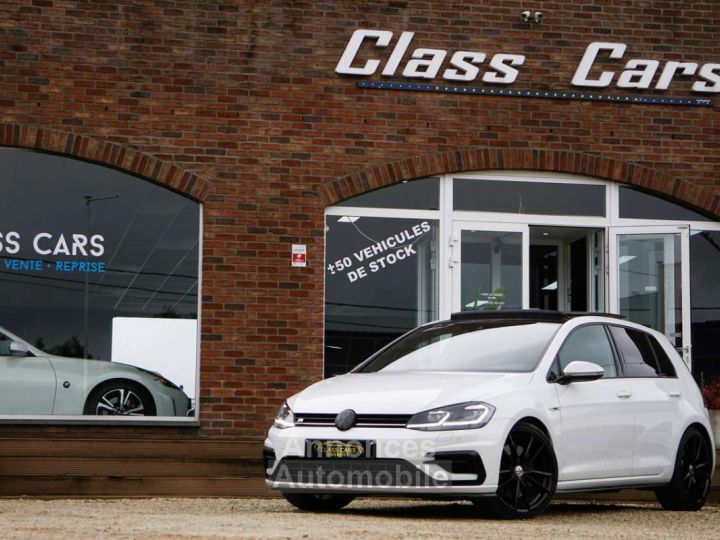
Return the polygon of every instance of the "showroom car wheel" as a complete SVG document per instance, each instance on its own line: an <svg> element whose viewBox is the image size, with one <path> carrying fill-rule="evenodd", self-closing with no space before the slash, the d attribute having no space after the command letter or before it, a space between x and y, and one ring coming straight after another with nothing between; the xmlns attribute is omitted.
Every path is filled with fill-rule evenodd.
<svg viewBox="0 0 720 540"><path fill-rule="evenodd" d="M557 483L557 463L551 440L543 431L533 425L526 423L520 423L513 428L503 446L497 492L494 497L474 499L474 502L483 513L506 519L519 519L532 517L544 511L551 502Z"/></svg>
<svg viewBox="0 0 720 540"><path fill-rule="evenodd" d="M84 409L84 414L89 415L156 416L156 408L152 396L142 385L129 381L110 381L99 386L89 396Z"/></svg>
<svg viewBox="0 0 720 540"><path fill-rule="evenodd" d="M314 512L335 512L348 505L355 498L353 495L331 494L318 494L294 493L282 492L287 501L300 510Z"/></svg>
<svg viewBox="0 0 720 540"><path fill-rule="evenodd" d="M696 511L703 507L708 494L712 473L712 451L707 440L697 428L691 427L684 433L679 446L673 476L669 485L656 490L656 497L664 509L669 510Z"/></svg>

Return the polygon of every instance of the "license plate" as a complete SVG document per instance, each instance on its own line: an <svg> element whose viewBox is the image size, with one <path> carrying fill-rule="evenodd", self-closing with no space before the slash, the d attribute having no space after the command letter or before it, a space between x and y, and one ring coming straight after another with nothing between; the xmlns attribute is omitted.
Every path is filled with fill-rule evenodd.
<svg viewBox="0 0 720 540"><path fill-rule="evenodd" d="M342 440L306 440L306 456L311 458L334 459L358 459L374 457L374 453L375 445L374 441Z"/></svg>

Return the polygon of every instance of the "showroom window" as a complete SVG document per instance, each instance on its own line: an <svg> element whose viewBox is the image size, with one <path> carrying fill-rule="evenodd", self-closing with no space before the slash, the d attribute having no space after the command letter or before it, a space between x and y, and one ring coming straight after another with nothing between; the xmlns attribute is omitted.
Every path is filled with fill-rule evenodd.
<svg viewBox="0 0 720 540"><path fill-rule="evenodd" d="M3 308L0 323L0 415L111 416L115 419L193 418L196 405L198 342L200 223L200 204L148 181L107 167L63 157L23 150L0 148L0 188L3 194L0 218L0 290Z"/></svg>
<svg viewBox="0 0 720 540"><path fill-rule="evenodd" d="M686 206L633 187L582 176L531 171L487 171L450 174L403 182L355 196L326 209L326 313L325 376L345 372L407 330L432 319L444 319L459 311L536 308L566 311L613 312L662 332L702 383L720 376L720 290L716 277L720 271L720 223ZM403 246L382 246L382 241L416 226L422 234L413 235L407 256L383 267L384 258Z"/></svg>
<svg viewBox="0 0 720 540"><path fill-rule="evenodd" d="M344 373L374 352L416 326L437 318L437 221L431 219L362 217L350 215L329 215L326 219L326 314L325 372L327 376Z"/></svg>

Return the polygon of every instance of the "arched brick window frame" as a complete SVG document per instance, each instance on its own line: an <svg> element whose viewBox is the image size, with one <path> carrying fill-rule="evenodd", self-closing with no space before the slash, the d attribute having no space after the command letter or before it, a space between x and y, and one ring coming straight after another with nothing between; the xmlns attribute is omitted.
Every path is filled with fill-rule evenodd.
<svg viewBox="0 0 720 540"><path fill-rule="evenodd" d="M210 188L210 184L193 173L181 169L176 166L143 153L121 145L87 136L41 127L7 123L0 123L0 146L19 148L41 151L93 162L100 165L111 167L148 180L189 197L201 203L207 198Z"/></svg>
<svg viewBox="0 0 720 540"><path fill-rule="evenodd" d="M325 205L329 206L348 198L382 187L405 181L429 176L462 172L490 170L528 170L554 172L584 175L631 185L642 188L714 216L720 218L720 195L705 187L697 185L689 180L680 178L634 163L587 153L538 149L503 149L473 148L413 157L385 163L338 178L320 187L320 195Z"/></svg>

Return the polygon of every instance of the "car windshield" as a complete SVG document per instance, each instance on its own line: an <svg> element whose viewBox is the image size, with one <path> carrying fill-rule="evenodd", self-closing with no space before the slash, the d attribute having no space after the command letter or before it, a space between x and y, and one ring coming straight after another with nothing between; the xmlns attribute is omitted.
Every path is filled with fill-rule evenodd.
<svg viewBox="0 0 720 540"><path fill-rule="evenodd" d="M529 323L510 326L479 321L447 322L421 328L409 334L359 368L356 372L447 371L470 372L529 372L534 370L543 352L560 325L553 323Z"/></svg>

